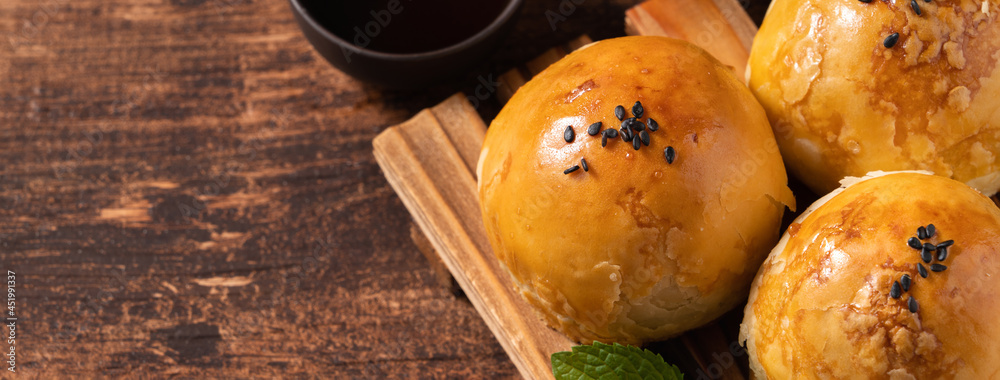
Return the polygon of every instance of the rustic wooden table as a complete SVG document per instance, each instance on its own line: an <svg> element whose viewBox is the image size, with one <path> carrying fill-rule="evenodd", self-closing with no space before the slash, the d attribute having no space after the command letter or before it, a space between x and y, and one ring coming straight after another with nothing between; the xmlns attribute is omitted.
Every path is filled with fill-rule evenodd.
<svg viewBox="0 0 1000 380"><path fill-rule="evenodd" d="M23 378L42 378L122 376L131 378L408 377L491 378L518 376L516 370L468 301L442 286L410 237L410 217L373 160L371 140L377 133L460 90L470 93L480 84L558 44L585 33L597 39L623 35L623 13L637 0L527 0L512 34L490 60L462 78L420 91L389 91L362 84L332 68L315 53L296 27L286 0L2 0L0 12L0 270L14 272L17 312L16 371ZM487 121L499 110L495 99L486 99L477 109ZM759 22L767 1L754 1L748 7ZM565 14L554 26L545 14L549 11Z"/></svg>

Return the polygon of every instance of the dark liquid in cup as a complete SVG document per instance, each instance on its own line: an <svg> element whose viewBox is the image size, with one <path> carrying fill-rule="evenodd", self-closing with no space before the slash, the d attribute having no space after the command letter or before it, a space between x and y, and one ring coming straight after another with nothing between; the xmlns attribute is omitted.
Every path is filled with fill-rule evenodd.
<svg viewBox="0 0 1000 380"><path fill-rule="evenodd" d="M432 51L456 44L483 30L495 20L509 2L504 0L302 0L301 3L312 17L332 33L360 47L387 53L414 53Z"/></svg>

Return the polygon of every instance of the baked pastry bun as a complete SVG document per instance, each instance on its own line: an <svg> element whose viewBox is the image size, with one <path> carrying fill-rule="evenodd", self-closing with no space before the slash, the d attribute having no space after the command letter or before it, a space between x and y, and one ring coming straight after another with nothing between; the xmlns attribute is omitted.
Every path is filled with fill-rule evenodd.
<svg viewBox="0 0 1000 380"><path fill-rule="evenodd" d="M923 172L874 173L864 178L846 178L844 186L817 201L793 222L759 271L752 287L739 338L747 344L751 368L757 379L819 378L830 379L994 379L1000 377L1000 279L1000 210L986 197L960 182Z"/></svg>
<svg viewBox="0 0 1000 380"><path fill-rule="evenodd" d="M755 38L749 58L748 85L766 110L789 170L820 195L837 188L840 178L861 175L874 170L925 170L963 182L991 196L1000 186L1000 67L997 63L1000 49L1000 5L997 1L947 0L924 1L850 0L774 0Z"/></svg>
<svg viewBox="0 0 1000 380"><path fill-rule="evenodd" d="M776 240L785 205L794 205L778 150L762 108L732 71L695 45L663 37L624 37L597 42L573 52L534 77L516 92L489 127L478 164L479 196L485 229L497 258L512 276L517 288L550 325L576 340L632 343L663 339L712 320L745 299L752 276Z"/></svg>

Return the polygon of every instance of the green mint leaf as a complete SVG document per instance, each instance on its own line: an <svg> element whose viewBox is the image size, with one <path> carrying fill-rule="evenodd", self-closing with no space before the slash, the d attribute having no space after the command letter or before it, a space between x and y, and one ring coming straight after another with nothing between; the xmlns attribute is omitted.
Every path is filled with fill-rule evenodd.
<svg viewBox="0 0 1000 380"><path fill-rule="evenodd" d="M595 341L592 345L583 345L573 347L571 352L567 351L554 353L551 357L553 374L557 380L588 380L592 379L603 380L643 380L647 379L662 380L683 380L683 375L677 367L666 363L661 356L650 351L631 346L623 346L617 343L609 345Z"/></svg>

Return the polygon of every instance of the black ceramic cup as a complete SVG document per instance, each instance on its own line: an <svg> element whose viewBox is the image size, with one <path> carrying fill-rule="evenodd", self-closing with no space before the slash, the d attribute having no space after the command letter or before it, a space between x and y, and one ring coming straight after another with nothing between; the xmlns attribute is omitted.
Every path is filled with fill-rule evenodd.
<svg viewBox="0 0 1000 380"><path fill-rule="evenodd" d="M403 89L419 88L436 82L463 74L491 53L512 27L515 16L523 0L507 0L496 18L483 29L459 42L439 49L424 52L406 53L396 53L377 51L355 45L348 39L352 37L335 34L321 24L320 9L311 9L310 2L303 0L289 0L296 20L308 40L322 57L343 72L364 81L392 88ZM351 0L328 0L332 1L353 1Z"/></svg>

